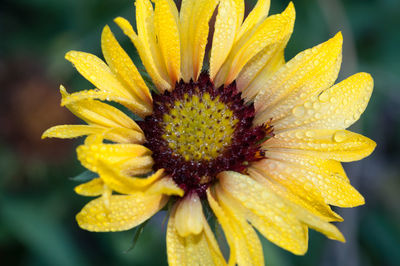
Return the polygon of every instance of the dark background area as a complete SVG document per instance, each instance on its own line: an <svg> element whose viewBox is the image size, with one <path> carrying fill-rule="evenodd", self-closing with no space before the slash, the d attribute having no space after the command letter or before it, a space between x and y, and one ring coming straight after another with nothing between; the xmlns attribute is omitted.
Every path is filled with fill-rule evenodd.
<svg viewBox="0 0 400 266"><path fill-rule="evenodd" d="M137 52L111 21L118 15L134 21L134 6L132 0L2 0L0 10L0 265L56 266L113 265L166 265L165 236L165 226L162 213L151 219L133 250L127 251L131 246L134 234L133 230L119 233L89 233L78 228L74 217L89 199L75 194L72 189L77 183L68 179L84 170L77 160L74 149L82 140L41 140L40 136L45 129L56 124L79 123L66 109L59 107L60 99L58 88L61 83L70 91L92 88L63 57L67 51L74 49L93 53L100 56L100 37L103 26L108 23L120 41L134 60L138 62ZM374 153L363 161L344 164L351 182L365 196L366 204L358 208L337 210L346 220L339 225L347 240L346 244L334 242L315 232L310 232L309 251L305 256L295 256L263 240L266 265L299 265L348 266L400 265L400 57L400 0L299 0L294 2L297 16L294 32L286 51L287 61L299 52L327 40L341 29L344 36L344 52L342 68L338 81L360 71L371 73L375 80L374 92L367 110L361 118L351 129L376 141L378 145ZM289 1L272 0L270 14L282 12ZM252 7L255 1L246 1L247 7Z"/></svg>

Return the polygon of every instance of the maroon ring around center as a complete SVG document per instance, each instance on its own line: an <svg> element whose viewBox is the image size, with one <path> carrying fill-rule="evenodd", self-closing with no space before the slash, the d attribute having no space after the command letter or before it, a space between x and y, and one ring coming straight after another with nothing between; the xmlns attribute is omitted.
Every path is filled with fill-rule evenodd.
<svg viewBox="0 0 400 266"><path fill-rule="evenodd" d="M226 87L214 88L214 84L210 79L208 73L203 72L200 76L197 82L191 81L187 83L180 81L172 92L166 91L163 95L153 94L153 114L147 117L139 123L144 132L146 139L145 145L153 152L152 156L155 162L153 169L156 170L163 168L167 174L171 175L176 184L185 191L185 194L193 192L198 193L200 197L204 197L206 189L215 182L217 174L223 171L231 170L244 173L249 163L260 160L264 157L264 153L261 149L260 142L272 134L272 128L265 125L261 125L253 127L252 123L254 118L255 111L252 103L246 105L236 87L235 82ZM182 100L185 95L191 96L197 94L200 99L205 92L209 93L213 100L219 96L219 100L231 109L235 117L238 121L234 129L231 143L216 158L209 160L186 160L179 154L170 148L167 142L162 136L165 132L162 124L164 114L168 114L175 101Z"/></svg>

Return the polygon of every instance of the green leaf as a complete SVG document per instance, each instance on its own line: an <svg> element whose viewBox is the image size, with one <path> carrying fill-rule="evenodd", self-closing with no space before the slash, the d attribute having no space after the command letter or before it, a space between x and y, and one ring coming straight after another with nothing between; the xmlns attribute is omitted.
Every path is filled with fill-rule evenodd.
<svg viewBox="0 0 400 266"><path fill-rule="evenodd" d="M146 221L135 228L134 236L133 238L131 247L127 248L129 249L124 252L126 253L133 250L136 245L137 242L142 233L143 233L144 229L144 228L147 224L149 220L146 220Z"/></svg>
<svg viewBox="0 0 400 266"><path fill-rule="evenodd" d="M87 182L93 179L98 177L98 174L88 170L87 170L83 172L74 177L70 177L69 179L73 181L80 182Z"/></svg>

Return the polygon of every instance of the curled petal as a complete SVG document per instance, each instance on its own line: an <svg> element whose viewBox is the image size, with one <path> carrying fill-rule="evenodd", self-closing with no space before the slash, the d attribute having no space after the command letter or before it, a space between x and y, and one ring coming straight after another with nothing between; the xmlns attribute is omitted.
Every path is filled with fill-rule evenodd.
<svg viewBox="0 0 400 266"><path fill-rule="evenodd" d="M105 191L104 183L101 178L95 178L91 180L90 181L80 185L76 186L74 189L77 194L85 196L98 196L102 195Z"/></svg>
<svg viewBox="0 0 400 266"><path fill-rule="evenodd" d="M196 211L200 211L195 217L201 219L196 223L200 223L202 230L197 234L189 234L183 237L178 231L177 216L176 218L177 207L175 206L169 219L167 230L167 245L168 263L173 266L188 265L227 265L220 251L214 236L203 214L201 209L196 208Z"/></svg>
<svg viewBox="0 0 400 266"><path fill-rule="evenodd" d="M166 176L166 177L160 179L151 185L147 191L147 193L161 194L170 195L176 195L180 197L183 197L184 193L184 191L176 185L176 184L170 176Z"/></svg>
<svg viewBox="0 0 400 266"><path fill-rule="evenodd" d="M99 126L91 125L58 125L60 126L55 126L48 129L43 133L42 138L74 138L87 135L102 135L105 139L113 141L119 143L138 143L136 144L144 143L145 139L144 134L140 132L131 129L123 128L107 128Z"/></svg>
<svg viewBox="0 0 400 266"><path fill-rule="evenodd" d="M77 92L79 93L68 94L64 87L60 85L60 90L62 97L61 105L67 107L70 111L83 120L89 124L100 125L100 126L112 128L113 127L121 127L130 128L135 130L139 132L143 132L140 128L134 121L121 111L111 105L92 99L97 98L103 99L101 91L96 91L96 90ZM107 95L104 99L106 99Z"/></svg>
<svg viewBox="0 0 400 266"><path fill-rule="evenodd" d="M196 193L192 194L187 196L178 203L177 202L177 206L175 216L175 226L178 233L181 237L186 237L192 234L195 235L199 234L203 229L203 220L202 222L203 214L202 207L200 199Z"/></svg>

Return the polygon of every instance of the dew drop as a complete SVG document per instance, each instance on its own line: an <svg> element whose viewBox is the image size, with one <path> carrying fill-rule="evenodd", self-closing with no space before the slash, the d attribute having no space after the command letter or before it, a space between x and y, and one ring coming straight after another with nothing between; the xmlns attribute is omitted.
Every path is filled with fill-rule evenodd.
<svg viewBox="0 0 400 266"><path fill-rule="evenodd" d="M344 131L340 131L336 132L333 136L333 139L334 141L339 143L345 141L347 138L347 133Z"/></svg>
<svg viewBox="0 0 400 266"><path fill-rule="evenodd" d="M315 136L315 132L311 131L308 131L305 133L307 137L311 137L310 138Z"/></svg>
<svg viewBox="0 0 400 266"><path fill-rule="evenodd" d="M300 106L296 106L298 107L295 107L292 111L294 115L294 116L299 117L303 116L305 113L305 111L304 107Z"/></svg>

